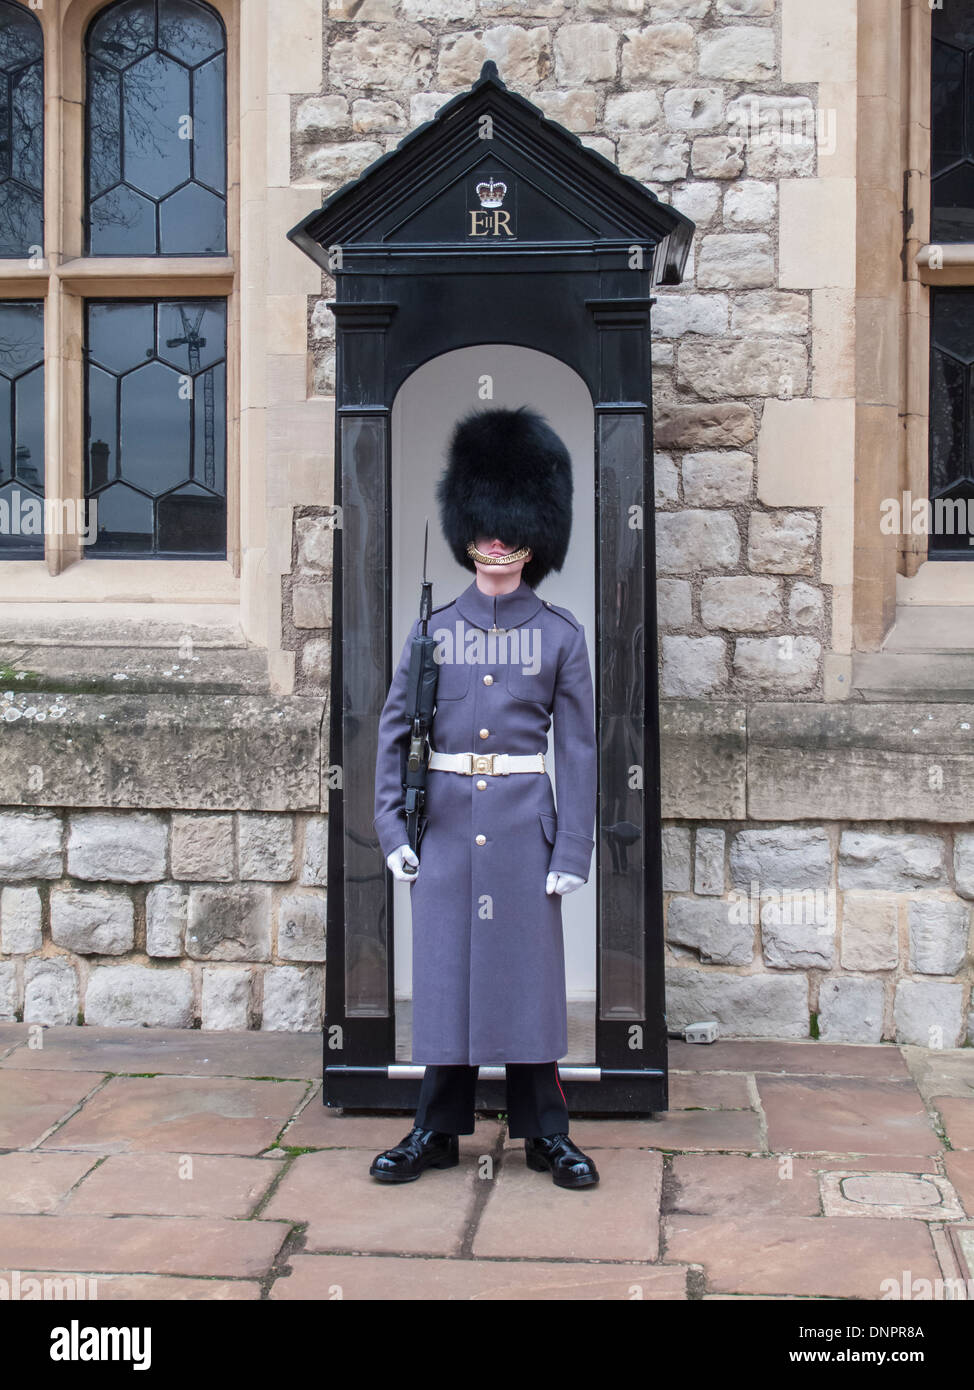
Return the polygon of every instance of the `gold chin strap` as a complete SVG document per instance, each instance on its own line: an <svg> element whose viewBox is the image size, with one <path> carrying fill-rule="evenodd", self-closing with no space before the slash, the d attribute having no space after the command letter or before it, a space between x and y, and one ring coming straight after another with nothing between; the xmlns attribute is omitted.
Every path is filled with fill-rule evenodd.
<svg viewBox="0 0 974 1390"><path fill-rule="evenodd" d="M487 565L507 565L528 557L531 547L523 546L506 555L496 556L489 555L479 550L473 541L467 545L467 554L477 562Z"/></svg>

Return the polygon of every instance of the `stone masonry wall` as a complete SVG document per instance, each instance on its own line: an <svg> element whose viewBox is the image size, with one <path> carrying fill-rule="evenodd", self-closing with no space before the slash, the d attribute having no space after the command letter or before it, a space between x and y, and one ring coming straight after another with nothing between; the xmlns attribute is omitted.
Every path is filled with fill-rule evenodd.
<svg viewBox="0 0 974 1390"><path fill-rule="evenodd" d="M326 896L326 817L319 815L0 810L0 1021L67 1024L315 1031L322 1023Z"/></svg>
<svg viewBox="0 0 974 1390"><path fill-rule="evenodd" d="M833 191L855 169L855 23L848 6L809 6L803 0L335 0L325 16L322 91L292 98L291 182L319 184L324 197L353 178L477 78L484 59L496 60L502 81L697 222L697 232L683 285L659 290L653 313L661 686L663 696L822 699L829 652L850 650L851 512L834 480L838 471L852 489L852 348L854 220L840 218ZM315 392L334 393L334 322L325 302L335 288L326 275L307 315ZM313 648L298 664L306 673L317 666L317 634L302 628L295 641ZM817 454L791 476L796 436ZM821 68L837 77L827 90L804 76ZM822 234L841 242L840 254L829 257Z"/></svg>
<svg viewBox="0 0 974 1390"><path fill-rule="evenodd" d="M315 815L6 810L0 821L0 1022L316 1031L322 1024L325 945L326 817ZM669 823L663 828L667 1006L669 1026L715 1017L724 1036L776 1037L953 1047L974 1039L971 956L974 897L974 833L954 827L843 824L760 826L737 822Z"/></svg>
<svg viewBox="0 0 974 1390"><path fill-rule="evenodd" d="M827 1042L877 1043L888 1040L927 1047L955 1047L974 1040L974 999L971 994L974 909L974 833L953 827L891 823L757 826L740 823L669 824L663 829L667 1016L670 1027L716 1017L724 1035L806 1038L815 1035Z"/></svg>

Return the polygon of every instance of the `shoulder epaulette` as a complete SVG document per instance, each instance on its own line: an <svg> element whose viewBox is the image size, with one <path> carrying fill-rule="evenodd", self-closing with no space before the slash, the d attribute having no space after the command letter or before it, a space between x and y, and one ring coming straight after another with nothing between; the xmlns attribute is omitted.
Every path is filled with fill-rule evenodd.
<svg viewBox="0 0 974 1390"><path fill-rule="evenodd" d="M542 599L541 601L549 611L556 613L568 622L571 626L577 630L580 628L579 622L569 610L554 604L548 600Z"/></svg>

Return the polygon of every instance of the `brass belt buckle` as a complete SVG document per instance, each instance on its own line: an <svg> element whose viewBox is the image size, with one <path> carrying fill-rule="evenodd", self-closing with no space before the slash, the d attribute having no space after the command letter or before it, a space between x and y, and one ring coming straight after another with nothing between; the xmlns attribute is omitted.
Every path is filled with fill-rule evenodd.
<svg viewBox="0 0 974 1390"><path fill-rule="evenodd" d="M474 767L473 771L479 774L487 773L493 775L493 762L494 754L488 755L472 755Z"/></svg>

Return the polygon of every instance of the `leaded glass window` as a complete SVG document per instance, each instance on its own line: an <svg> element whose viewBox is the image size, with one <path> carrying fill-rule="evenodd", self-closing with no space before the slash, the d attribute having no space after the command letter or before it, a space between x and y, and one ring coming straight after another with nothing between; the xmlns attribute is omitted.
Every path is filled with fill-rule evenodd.
<svg viewBox="0 0 974 1390"><path fill-rule="evenodd" d="M93 255L211 255L226 254L226 39L222 21L216 12L196 0L124 0L100 12L89 29L87 43L87 251Z"/></svg>
<svg viewBox="0 0 974 1390"><path fill-rule="evenodd" d="M931 242L974 242L974 11L969 5L949 3L932 11L931 148Z"/></svg>
<svg viewBox="0 0 974 1390"><path fill-rule="evenodd" d="M90 300L86 307L86 495L97 502L97 541L87 548L90 556L146 556L212 559L226 557L226 301L221 299L165 300Z"/></svg>
<svg viewBox="0 0 974 1390"><path fill-rule="evenodd" d="M950 507L952 533L934 525L929 536L929 558L964 559L974 558L974 547L968 543L967 512L974 519L974 380L974 288L933 287L931 295L930 432L930 497L935 519L938 500L960 503Z"/></svg>
<svg viewBox="0 0 974 1390"><path fill-rule="evenodd" d="M43 44L40 24L30 11L7 0L0 0L0 258L22 258L43 254Z"/></svg>
<svg viewBox="0 0 974 1390"><path fill-rule="evenodd" d="M41 559L44 552L43 519L44 478L44 341L42 301L9 301L0 303L0 481L0 557L9 558Z"/></svg>

